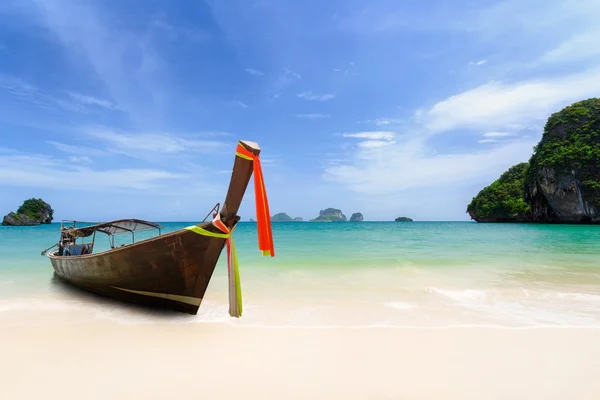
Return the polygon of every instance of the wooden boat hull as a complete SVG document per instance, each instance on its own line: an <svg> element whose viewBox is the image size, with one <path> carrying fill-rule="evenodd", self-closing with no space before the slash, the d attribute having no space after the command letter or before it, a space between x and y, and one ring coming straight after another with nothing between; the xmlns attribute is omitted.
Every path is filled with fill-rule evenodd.
<svg viewBox="0 0 600 400"><path fill-rule="evenodd" d="M56 251L48 254L55 272L62 280L87 290L123 301L154 307L170 309L190 314L196 314L204 296L220 254L225 244L225 239L203 236L188 230L181 230L97 254L70 257L58 256Z"/></svg>

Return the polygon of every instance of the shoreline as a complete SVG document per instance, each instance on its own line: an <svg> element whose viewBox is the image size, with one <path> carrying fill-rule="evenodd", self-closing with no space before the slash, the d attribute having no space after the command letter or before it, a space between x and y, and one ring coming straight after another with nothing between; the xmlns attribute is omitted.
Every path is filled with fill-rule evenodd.
<svg viewBox="0 0 600 400"><path fill-rule="evenodd" d="M0 333L0 351L5 361L0 372L0 397L14 399L59 396L66 399L85 398L170 398L174 396L251 399L280 398L376 399L409 398L480 399L522 398L535 399L563 398L592 399L600 392L600 383L596 378L600 371L600 328L494 328L486 327L424 328L384 327L342 328L241 327L227 323L134 325L98 322L78 326L64 325L59 319L41 326L3 327Z"/></svg>

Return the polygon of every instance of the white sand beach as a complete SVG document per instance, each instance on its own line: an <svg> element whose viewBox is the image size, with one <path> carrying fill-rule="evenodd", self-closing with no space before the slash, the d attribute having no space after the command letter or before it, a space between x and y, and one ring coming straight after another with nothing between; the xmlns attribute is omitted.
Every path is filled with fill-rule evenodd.
<svg viewBox="0 0 600 400"><path fill-rule="evenodd" d="M109 322L69 325L51 319L38 326L4 326L0 331L0 399L60 398L65 399L145 399L190 398L234 399L597 399L600 395L600 328L530 328L526 329L482 327L444 328L261 328L236 327L223 323L126 325Z"/></svg>

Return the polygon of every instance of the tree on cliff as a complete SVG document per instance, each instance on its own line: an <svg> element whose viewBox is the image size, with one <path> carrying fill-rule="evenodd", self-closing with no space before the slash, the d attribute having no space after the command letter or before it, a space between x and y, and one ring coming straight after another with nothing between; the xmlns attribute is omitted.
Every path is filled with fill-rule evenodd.
<svg viewBox="0 0 600 400"><path fill-rule="evenodd" d="M575 103L550 116L545 126L542 138L534 150L527 175L528 196L533 201L536 194L536 188L544 192L544 186L548 186L548 181L554 180L554 186L559 190L565 190L565 194L572 193L575 200L579 201L578 189L582 193L581 197L587 204L581 204L583 213L595 214L589 210L590 206L596 208L596 214L600 213L600 99L592 98ZM555 198L551 198L552 193L545 193L545 201L552 207ZM554 208L561 208L559 204L554 204ZM560 210L553 210L558 212L558 217L562 214Z"/></svg>
<svg viewBox="0 0 600 400"><path fill-rule="evenodd" d="M483 189L475 196L467 207L467 211L473 220L480 221L522 221L527 219L529 215L529 206L524 200L524 182L528 164L524 162L516 165L512 167L501 175L499 179Z"/></svg>

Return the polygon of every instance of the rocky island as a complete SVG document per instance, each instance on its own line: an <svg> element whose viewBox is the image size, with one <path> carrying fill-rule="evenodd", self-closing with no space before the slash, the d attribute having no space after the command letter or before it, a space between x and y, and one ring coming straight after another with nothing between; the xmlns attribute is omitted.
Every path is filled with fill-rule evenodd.
<svg viewBox="0 0 600 400"><path fill-rule="evenodd" d="M23 204L18 208L17 212L11 212L3 218L2 225L9 226L31 226L51 223L53 219L53 213L54 211L49 204L40 199L30 198L32 199L25 200Z"/></svg>
<svg viewBox="0 0 600 400"><path fill-rule="evenodd" d="M414 221L410 218L406 217L399 217L395 219L395 222L412 222Z"/></svg>
<svg viewBox="0 0 600 400"><path fill-rule="evenodd" d="M332 222L347 221L346 217L341 210L332 208L328 208L324 210L321 210L317 218L310 220L313 222Z"/></svg>
<svg viewBox="0 0 600 400"><path fill-rule="evenodd" d="M357 212L358 213L353 213L349 221L352 222L361 222L365 219L364 218L362 214L363 213Z"/></svg>
<svg viewBox="0 0 600 400"><path fill-rule="evenodd" d="M600 223L600 99L592 98L573 104L550 116L545 126L543 135L528 163L522 163L512 167L496 181L479 192L467 207L467 212L476 222L533 222L556 223Z"/></svg>
<svg viewBox="0 0 600 400"><path fill-rule="evenodd" d="M293 221L292 217L285 213L278 213L272 216L271 217L271 221L274 222L286 222Z"/></svg>

